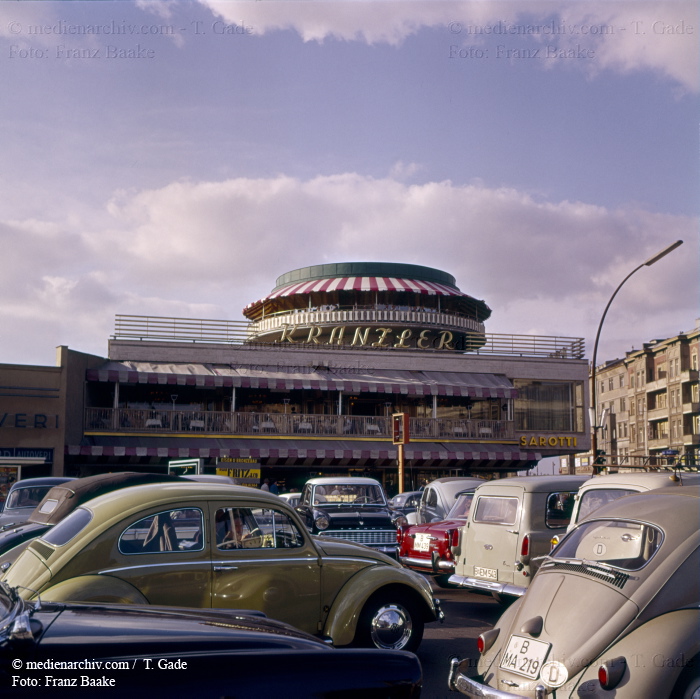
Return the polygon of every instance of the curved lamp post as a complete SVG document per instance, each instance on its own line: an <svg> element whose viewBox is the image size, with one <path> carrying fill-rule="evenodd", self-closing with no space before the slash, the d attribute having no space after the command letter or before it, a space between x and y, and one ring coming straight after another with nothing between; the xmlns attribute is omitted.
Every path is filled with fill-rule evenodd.
<svg viewBox="0 0 700 699"><path fill-rule="evenodd" d="M629 278L644 266L650 266L671 252L682 244L683 240L679 240L665 248L632 270L622 281L615 290L608 302L603 313L599 323L595 340L592 359L591 384L591 449L593 464L593 474L598 473L600 469L596 467L598 446L597 433L600 426L597 425L597 384L596 375L597 355L598 345L602 327L609 308L612 302L622 287Z"/></svg>

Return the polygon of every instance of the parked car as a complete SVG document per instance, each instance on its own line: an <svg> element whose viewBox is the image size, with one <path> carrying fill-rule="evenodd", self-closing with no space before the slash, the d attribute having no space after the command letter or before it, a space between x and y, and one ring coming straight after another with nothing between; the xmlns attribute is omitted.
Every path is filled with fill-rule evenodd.
<svg viewBox="0 0 700 699"><path fill-rule="evenodd" d="M33 540L4 573L5 582L21 589L24 597L55 601L107 602L209 608L252 608L312 634L327 637L338 647L351 644L399 650L415 650L421 641L424 624L442 617L438 602L433 599L430 586L422 576L402 568L396 561L370 548L343 541L311 536L296 513L276 495L245 487L192 482L136 486L91 499L37 539Z"/></svg>
<svg viewBox="0 0 700 699"><path fill-rule="evenodd" d="M460 531L467 521L474 493L474 487L458 493L452 508L444 520L425 524L405 525L397 530L397 539L399 546L398 560L406 567L431 576L439 587L450 587L449 578L455 571L455 566L452 548L458 546Z"/></svg>
<svg viewBox="0 0 700 699"><path fill-rule="evenodd" d="M168 698L184 696L215 699L225 696L249 699L265 696L305 697L336 697L342 695L414 699L420 695L421 667L415 655L401 651L337 649L287 625L250 612L133 606L38 603L25 602L14 589L0 583L0 693L12 697L89 696Z"/></svg>
<svg viewBox="0 0 700 699"><path fill-rule="evenodd" d="M180 477L161 474L130 472L117 472L100 474L83 478L71 479L51 487L26 521L16 526L0 527L0 569L7 563L14 561L31 540L39 536L60 521L80 505L95 497L121 488L149 483L163 483L180 481Z"/></svg>
<svg viewBox="0 0 700 699"><path fill-rule="evenodd" d="M416 511L422 495L422 491L410 491L395 495L395 496L388 501L391 508L407 517Z"/></svg>
<svg viewBox="0 0 700 699"><path fill-rule="evenodd" d="M700 530L698 526L700 487L690 486L627 496L603 506L568 533L554 551L545 558L527 593L506 610L494 628L482 634L478 640L481 656L473 673L467 663L454 662L450 670L449 685L470 697L528 697L646 699L688 698L700 696Z"/></svg>
<svg viewBox="0 0 700 699"><path fill-rule="evenodd" d="M417 511L416 523L420 524L444 520L454 504L457 494L466 489L479 486L485 482L483 479L467 477L447 477L437 479L425 486Z"/></svg>
<svg viewBox="0 0 700 699"><path fill-rule="evenodd" d="M587 478L583 476L558 476L530 476L501 479L485 483L476 489L469 518L462 532L455 557L455 574L448 579L451 584L471 589L491 592L496 599L508 603L525 592L537 568L536 558L551 551L551 537L556 533L565 531L571 517L575 494Z"/></svg>
<svg viewBox="0 0 700 699"><path fill-rule="evenodd" d="M314 478L305 483L297 510L310 532L329 538L339 539L360 543L387 554L396 556L396 528L405 522L405 518L399 513L394 512L389 506L383 489L379 482L371 478L338 477L334 478Z"/></svg>
<svg viewBox="0 0 700 699"><path fill-rule="evenodd" d="M283 493L278 496L286 501L292 508L296 508L300 502L301 496L301 492L292 492L288 493Z"/></svg>
<svg viewBox="0 0 700 699"><path fill-rule="evenodd" d="M591 514L599 507L618 498L628 495L663 488L687 485L700 485L700 474L696 473L652 472L654 473L622 473L596 476L588 480L580 489L576 497L571 519L568 529L572 529L577 523Z"/></svg>
<svg viewBox="0 0 700 699"><path fill-rule="evenodd" d="M70 481L75 479L68 477L44 477L40 478L33 478L17 481L11 486L4 504L4 508L0 514L0 529L18 525L25 521L29 517L46 494L53 486Z"/></svg>

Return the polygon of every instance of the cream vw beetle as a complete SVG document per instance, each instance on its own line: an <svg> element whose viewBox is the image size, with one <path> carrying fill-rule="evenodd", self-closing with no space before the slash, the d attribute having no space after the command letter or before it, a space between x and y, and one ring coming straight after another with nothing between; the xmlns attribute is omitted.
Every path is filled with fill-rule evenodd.
<svg viewBox="0 0 700 699"><path fill-rule="evenodd" d="M5 572L5 582L22 590L23 596L56 601L106 602L257 610L309 633L328 638L337 646L356 645L392 649L415 650L421 642L424 624L442 617L428 582L418 574L406 570L388 556L358 544L311 536L297 515L279 496L244 487L194 482L137 486L126 488L88 501L28 546Z"/></svg>
<svg viewBox="0 0 700 699"><path fill-rule="evenodd" d="M476 488L469 518L462 529L459 544L452 550L455 557L455 574L449 578L449 583L461 587L490 592L497 600L505 602L524 594L536 569L536 557L551 551L551 537L558 532L564 533L569 521L574 502L574 495L587 478L586 476L530 476L509 478L487 482Z"/></svg>
<svg viewBox="0 0 700 699"><path fill-rule="evenodd" d="M700 488L690 485L627 496L602 507L567 534L542 563L526 594L507 609L493 629L481 634L477 643L481 656L476 669L471 661L452 661L449 685L470 697L505 699L509 697L539 697L609 699L697 699L700 693Z"/></svg>

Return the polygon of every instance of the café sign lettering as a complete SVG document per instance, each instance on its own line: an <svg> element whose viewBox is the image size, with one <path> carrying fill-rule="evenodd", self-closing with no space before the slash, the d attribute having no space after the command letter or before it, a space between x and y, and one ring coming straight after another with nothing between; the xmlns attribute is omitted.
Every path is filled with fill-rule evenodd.
<svg viewBox="0 0 700 699"><path fill-rule="evenodd" d="M471 333L468 337L463 333L425 328L413 328L366 326L327 326L315 324L301 326L286 324L276 334L275 343L298 343L322 345L344 345L364 347L390 347L402 349L410 348L461 351L480 348L486 340L482 335Z"/></svg>
<svg viewBox="0 0 700 699"><path fill-rule="evenodd" d="M552 435L544 436L532 436L520 435L520 447L548 447L552 448L559 447L577 447L577 436L556 436Z"/></svg>
<svg viewBox="0 0 700 699"><path fill-rule="evenodd" d="M19 429L28 428L58 428L59 424L58 415L35 414L19 413L0 413L0 428L15 428Z"/></svg>

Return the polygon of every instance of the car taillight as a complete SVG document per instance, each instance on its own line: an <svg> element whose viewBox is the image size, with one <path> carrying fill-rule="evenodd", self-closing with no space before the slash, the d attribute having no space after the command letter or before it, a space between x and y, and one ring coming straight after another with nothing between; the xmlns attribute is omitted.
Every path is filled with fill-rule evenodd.
<svg viewBox="0 0 700 699"><path fill-rule="evenodd" d="M526 534L523 538L521 546L521 556L529 556L530 539L530 535Z"/></svg>
<svg viewBox="0 0 700 699"><path fill-rule="evenodd" d="M598 679L602 688L606 690L613 689L620 683L624 675L626 667L626 661L624 657L619 657L609 661L607 661L600 666L598 670Z"/></svg>
<svg viewBox="0 0 700 699"><path fill-rule="evenodd" d="M407 530L407 526L403 525L399 527L397 527L396 534L396 540L399 545L402 543Z"/></svg>
<svg viewBox="0 0 700 699"><path fill-rule="evenodd" d="M450 536L449 545L452 547L459 547L460 529L454 529L449 531Z"/></svg>
<svg viewBox="0 0 700 699"><path fill-rule="evenodd" d="M482 633L477 639L477 648L480 654L482 654L490 649L494 644L499 635L500 629L494 628Z"/></svg>

